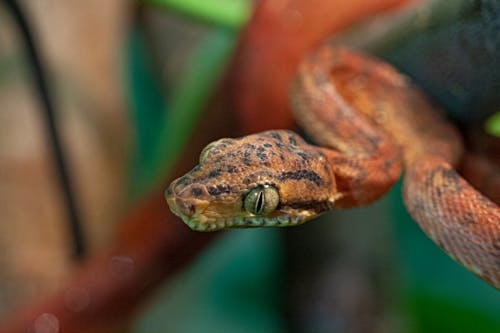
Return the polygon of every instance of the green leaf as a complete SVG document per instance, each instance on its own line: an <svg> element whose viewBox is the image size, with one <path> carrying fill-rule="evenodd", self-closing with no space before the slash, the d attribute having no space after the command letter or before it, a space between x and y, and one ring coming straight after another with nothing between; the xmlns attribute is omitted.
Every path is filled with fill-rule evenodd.
<svg viewBox="0 0 500 333"><path fill-rule="evenodd" d="M152 184L162 181L170 171L176 159L182 151L198 120L203 109L221 77L235 43L235 36L226 30L216 30L207 37L200 45L189 61L182 79L172 95L170 102L170 111L165 118L159 134L157 148L154 154L155 162L155 167L150 180Z"/></svg>
<svg viewBox="0 0 500 333"><path fill-rule="evenodd" d="M144 3L155 4L187 15L191 18L195 18L229 28L238 29L244 25L250 17L252 6L251 1L247 0L143 0Z"/></svg>
<svg viewBox="0 0 500 333"><path fill-rule="evenodd" d="M485 123L485 129L488 134L495 136L500 137L500 112L497 112L488 118Z"/></svg>

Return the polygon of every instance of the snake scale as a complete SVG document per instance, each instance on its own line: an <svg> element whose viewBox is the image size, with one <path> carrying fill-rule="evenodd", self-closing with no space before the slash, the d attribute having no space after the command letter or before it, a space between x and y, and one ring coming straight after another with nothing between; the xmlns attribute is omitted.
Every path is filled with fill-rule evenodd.
<svg viewBox="0 0 500 333"><path fill-rule="evenodd" d="M500 207L472 187L454 169L463 153L462 141L458 132L409 80L389 65L357 51L323 45L301 62L291 86L291 103L297 122L317 145L310 144L290 130L273 130L234 139L225 138L211 143L201 152L199 164L187 174L173 182L164 193L170 208L191 228L198 231L212 231L234 227L292 226L304 223L329 210L354 207L369 204L384 195L398 179L404 167L403 196L405 205L413 218L430 238L455 260L496 288L500 290Z"/></svg>

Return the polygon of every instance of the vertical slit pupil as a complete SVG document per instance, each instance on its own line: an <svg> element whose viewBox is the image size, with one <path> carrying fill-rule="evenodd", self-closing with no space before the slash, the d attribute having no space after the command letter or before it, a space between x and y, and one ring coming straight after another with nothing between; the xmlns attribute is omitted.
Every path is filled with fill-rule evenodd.
<svg viewBox="0 0 500 333"><path fill-rule="evenodd" d="M256 202L255 209L256 214L261 214L264 206L264 195L263 191L259 191Z"/></svg>

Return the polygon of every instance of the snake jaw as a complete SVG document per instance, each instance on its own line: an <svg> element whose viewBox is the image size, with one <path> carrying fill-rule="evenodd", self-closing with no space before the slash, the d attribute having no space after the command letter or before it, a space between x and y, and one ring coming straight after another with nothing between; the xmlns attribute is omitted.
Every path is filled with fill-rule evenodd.
<svg viewBox="0 0 500 333"><path fill-rule="evenodd" d="M206 216L202 215L190 218L186 216L179 215L185 224L187 224L192 230L206 232L216 231L228 228L242 228L265 227L283 227L294 226L305 222L312 218L304 218L298 215L293 217L287 214L283 214L276 217L255 216L251 216L228 218L207 218Z"/></svg>

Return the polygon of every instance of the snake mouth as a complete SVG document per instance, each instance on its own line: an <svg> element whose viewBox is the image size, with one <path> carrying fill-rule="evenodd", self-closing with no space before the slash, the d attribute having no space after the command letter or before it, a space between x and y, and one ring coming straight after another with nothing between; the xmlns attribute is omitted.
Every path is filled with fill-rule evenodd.
<svg viewBox="0 0 500 333"><path fill-rule="evenodd" d="M185 224L187 224L192 230L196 231L207 232L216 231L229 228L242 228L265 227L283 227L294 226L305 222L308 220L300 216L291 216L287 214L274 217L251 216L243 217L217 218L208 218L202 215L190 217L179 215Z"/></svg>

